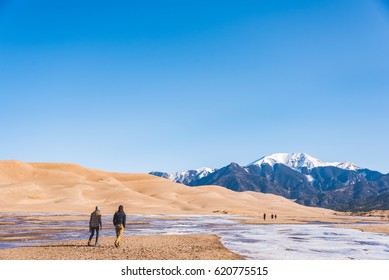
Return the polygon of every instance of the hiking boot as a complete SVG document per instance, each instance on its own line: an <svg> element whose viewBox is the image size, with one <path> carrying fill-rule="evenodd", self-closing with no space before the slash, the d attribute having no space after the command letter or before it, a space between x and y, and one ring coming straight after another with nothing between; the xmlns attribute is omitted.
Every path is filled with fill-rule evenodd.
<svg viewBox="0 0 389 280"><path fill-rule="evenodd" d="M99 245L98 241L97 243L96 241L95 246L98 247Z"/></svg>
<svg viewBox="0 0 389 280"><path fill-rule="evenodd" d="M91 246L91 241L89 239L88 244L88 246Z"/></svg>

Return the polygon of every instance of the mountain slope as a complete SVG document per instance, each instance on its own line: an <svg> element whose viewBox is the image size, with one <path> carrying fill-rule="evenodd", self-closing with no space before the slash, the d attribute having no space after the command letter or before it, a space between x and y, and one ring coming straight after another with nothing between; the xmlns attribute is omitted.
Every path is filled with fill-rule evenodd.
<svg viewBox="0 0 389 280"><path fill-rule="evenodd" d="M349 162L324 162L302 153L283 154L279 153L264 157L245 166L240 166L234 163L216 170L201 178L191 178L189 185L196 186L211 184L223 186L229 189L237 191L243 191L247 190L280 195L304 205L324 207L339 210L352 210L361 208L368 198L372 200L379 195L389 191L389 176L367 169L363 169ZM389 201L380 204L384 209L389 209Z"/></svg>

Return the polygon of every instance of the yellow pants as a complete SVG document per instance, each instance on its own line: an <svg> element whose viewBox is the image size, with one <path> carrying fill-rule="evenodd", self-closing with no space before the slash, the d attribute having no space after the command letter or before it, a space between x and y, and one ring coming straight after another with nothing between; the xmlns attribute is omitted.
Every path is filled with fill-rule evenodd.
<svg viewBox="0 0 389 280"><path fill-rule="evenodd" d="M119 224L115 226L116 234L116 238L115 245L117 248L120 244L120 240L124 230L124 226L121 224Z"/></svg>

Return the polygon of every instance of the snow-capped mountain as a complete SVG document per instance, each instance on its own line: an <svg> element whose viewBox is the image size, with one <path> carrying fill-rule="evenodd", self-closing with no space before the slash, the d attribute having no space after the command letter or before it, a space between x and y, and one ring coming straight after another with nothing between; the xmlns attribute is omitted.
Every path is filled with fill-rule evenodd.
<svg viewBox="0 0 389 280"><path fill-rule="evenodd" d="M288 167L300 172L305 168L310 172L313 168L330 166L348 170L358 170L362 168L350 162L325 162L315 158L305 153L276 153L271 155L263 157L245 166L244 171L249 172L250 166L257 166L268 165L274 168L275 164L282 164L288 166ZM155 171L149 173L150 174L165 178L178 183L182 183L188 185L192 185L199 180L215 172L217 169L202 167L203 168L172 173L167 173ZM313 176L306 174L309 181L313 183Z"/></svg>
<svg viewBox="0 0 389 280"><path fill-rule="evenodd" d="M337 167L342 169L351 170L356 170L361 168L350 162L324 162L309 155L304 153L276 153L269 156L265 156L256 161L252 162L247 166L254 165L260 166L263 164L267 164L273 167L276 164L283 164L293 169L301 172L302 168L306 168L311 171L313 168L320 167L330 166Z"/></svg>
<svg viewBox="0 0 389 280"><path fill-rule="evenodd" d="M324 207L339 210L365 209L366 201L375 202L377 197L385 198L389 190L389 174L384 175L379 172L360 167L350 162L325 162L304 153L279 153L263 157L245 166L233 163L219 169L203 168L174 173L152 172L150 174L158 176L191 186L212 185L219 185L235 191L255 191L280 195L293 200L303 205ZM389 209L389 200L385 205L379 204L384 208Z"/></svg>
<svg viewBox="0 0 389 280"><path fill-rule="evenodd" d="M204 167L197 169L184 171L180 172L170 173L157 172L157 171L150 172L150 174L165 178L175 182L184 184L189 185L190 185L192 181L198 180L206 176L215 171L215 169L213 169Z"/></svg>

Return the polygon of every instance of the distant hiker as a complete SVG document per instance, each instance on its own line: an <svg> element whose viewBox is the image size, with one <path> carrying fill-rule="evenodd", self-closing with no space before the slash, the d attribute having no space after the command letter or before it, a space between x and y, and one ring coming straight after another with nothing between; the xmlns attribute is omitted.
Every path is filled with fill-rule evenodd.
<svg viewBox="0 0 389 280"><path fill-rule="evenodd" d="M117 212L116 211L113 217L113 223L115 227L116 235L115 246L118 248L120 245L120 240L126 225L126 215L123 209L123 207L124 206L120 205Z"/></svg>
<svg viewBox="0 0 389 280"><path fill-rule="evenodd" d="M277 219L277 215L275 213L274 218Z"/></svg>
<svg viewBox="0 0 389 280"><path fill-rule="evenodd" d="M264 222L266 219L266 213L264 213L263 216Z"/></svg>
<svg viewBox="0 0 389 280"><path fill-rule="evenodd" d="M95 232L96 230L96 239L95 246L97 246L99 245L98 241L99 235L99 230L102 229L102 224L100 208L99 206L96 206L95 211L91 213L89 225L90 233L91 233L89 238L88 245L89 246L91 246L91 242Z"/></svg>
<svg viewBox="0 0 389 280"><path fill-rule="evenodd" d="M271 214L271 218L273 221L274 215L274 214Z"/></svg>

